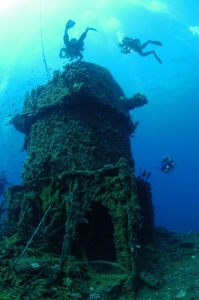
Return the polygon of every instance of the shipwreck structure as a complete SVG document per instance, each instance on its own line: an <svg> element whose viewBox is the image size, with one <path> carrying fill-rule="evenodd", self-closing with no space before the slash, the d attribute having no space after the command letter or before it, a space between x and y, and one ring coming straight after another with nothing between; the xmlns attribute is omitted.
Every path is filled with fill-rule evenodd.
<svg viewBox="0 0 199 300"><path fill-rule="evenodd" d="M23 184L9 187L6 197L7 209L7 223L17 226L3 238L8 248L14 245L15 252L12 256L18 256L37 227L46 211L48 212L30 246L5 279L18 283L19 279L13 279L15 275L21 278L20 284L27 282L26 278L31 272L32 299L39 295L47 298L53 295L61 299L130 299L134 299L139 266L137 260L140 243L150 243L153 238L153 212L150 189L150 185L142 180L136 180L129 138L136 128L128 111L147 103L146 97L138 93L131 98L126 98L123 91L108 70L92 63L76 62L65 66L63 72L55 71L52 81L43 86L39 86L25 97L22 113L14 117L11 122L17 130L25 134L24 148L27 152L23 174ZM143 216L147 216L148 227ZM6 259L11 260L9 255Z"/></svg>

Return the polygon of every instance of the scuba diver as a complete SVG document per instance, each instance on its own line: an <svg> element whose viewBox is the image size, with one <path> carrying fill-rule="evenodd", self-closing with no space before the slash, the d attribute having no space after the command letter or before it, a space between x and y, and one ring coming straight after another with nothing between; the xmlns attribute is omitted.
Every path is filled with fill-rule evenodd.
<svg viewBox="0 0 199 300"><path fill-rule="evenodd" d="M125 37L124 39L123 37L122 43L119 43L119 47L122 47L121 52L125 54L132 53L133 51L131 50L133 50L143 57L148 56L148 55L153 54L160 64L162 64L162 62L154 50L146 52L143 52L142 49L144 49L148 44L152 44L160 46L162 46L162 43L158 41L153 41L149 40L143 44L142 45L139 39Z"/></svg>
<svg viewBox="0 0 199 300"><path fill-rule="evenodd" d="M173 170L176 165L176 163L172 158L170 155L166 155L168 156L163 157L161 164L160 170L165 173L168 173Z"/></svg>
<svg viewBox="0 0 199 300"><path fill-rule="evenodd" d="M93 28L88 27L82 34L78 40L75 38L71 38L73 39L69 40L68 30L74 26L75 24L76 23L72 20L68 20L66 24L64 36L63 38L65 46L67 46L65 48L61 48L59 56L61 57L59 58L69 58L69 61L71 61L74 59L79 57L80 62L83 58L83 56L81 52L84 51L84 40L86 37L89 30L91 30L99 32L99 31Z"/></svg>

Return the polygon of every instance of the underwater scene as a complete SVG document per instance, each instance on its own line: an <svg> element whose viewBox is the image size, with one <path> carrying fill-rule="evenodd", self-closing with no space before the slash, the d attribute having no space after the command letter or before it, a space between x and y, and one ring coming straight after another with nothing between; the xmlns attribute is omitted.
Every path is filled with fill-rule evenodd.
<svg viewBox="0 0 199 300"><path fill-rule="evenodd" d="M38 299L79 300L199 300L199 98L199 0L48 0L1 0L0 13L1 34L0 95L0 286L0 300L33 300Z"/></svg>

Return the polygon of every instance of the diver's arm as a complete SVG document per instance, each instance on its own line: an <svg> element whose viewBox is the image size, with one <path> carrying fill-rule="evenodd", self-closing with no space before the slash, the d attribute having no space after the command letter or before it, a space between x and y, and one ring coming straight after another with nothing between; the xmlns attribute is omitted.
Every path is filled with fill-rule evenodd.
<svg viewBox="0 0 199 300"><path fill-rule="evenodd" d="M62 58L66 58L67 56L66 49L65 48L61 48L60 50L59 57ZM65 53L63 56L63 51Z"/></svg>
<svg viewBox="0 0 199 300"><path fill-rule="evenodd" d="M129 47L126 46L122 47L121 52L125 54L131 53L132 51L133 50Z"/></svg>
<svg viewBox="0 0 199 300"><path fill-rule="evenodd" d="M81 52L80 51L78 55L79 57L78 61L81 61L83 58L83 56Z"/></svg>

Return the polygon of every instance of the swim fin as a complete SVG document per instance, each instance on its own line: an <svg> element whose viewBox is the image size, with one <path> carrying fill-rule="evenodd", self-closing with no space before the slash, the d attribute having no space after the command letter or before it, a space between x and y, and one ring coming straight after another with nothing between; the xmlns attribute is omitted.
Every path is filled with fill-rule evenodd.
<svg viewBox="0 0 199 300"><path fill-rule="evenodd" d="M155 57L158 61L161 65L162 63L162 62L160 58L154 53Z"/></svg>
<svg viewBox="0 0 199 300"><path fill-rule="evenodd" d="M66 24L66 30L67 30L73 27L76 23L72 20L68 20Z"/></svg>
<svg viewBox="0 0 199 300"><path fill-rule="evenodd" d="M88 27L87 30L88 32L88 30L92 30L98 32L100 32L98 30L94 28Z"/></svg>
<svg viewBox="0 0 199 300"><path fill-rule="evenodd" d="M162 62L159 57L156 57L156 58L161 65L162 63Z"/></svg>
<svg viewBox="0 0 199 300"><path fill-rule="evenodd" d="M150 41L150 43L155 45L162 46L162 43L158 41Z"/></svg>

